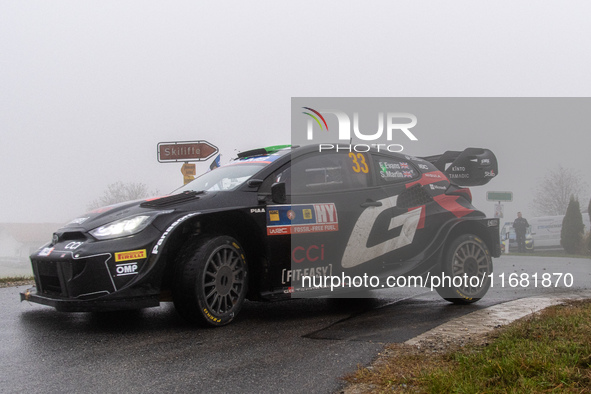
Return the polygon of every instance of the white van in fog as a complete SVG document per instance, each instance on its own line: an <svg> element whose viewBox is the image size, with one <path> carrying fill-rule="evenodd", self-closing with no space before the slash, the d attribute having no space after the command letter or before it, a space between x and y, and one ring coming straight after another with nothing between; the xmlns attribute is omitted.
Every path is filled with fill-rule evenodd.
<svg viewBox="0 0 591 394"><path fill-rule="evenodd" d="M564 218L564 215L559 215L557 216L552 216L538 217L527 219L530 225L531 235L536 249L562 249L560 242L561 236L562 222ZM583 222L585 226L585 233L589 231L590 225L588 213L583 213Z"/></svg>

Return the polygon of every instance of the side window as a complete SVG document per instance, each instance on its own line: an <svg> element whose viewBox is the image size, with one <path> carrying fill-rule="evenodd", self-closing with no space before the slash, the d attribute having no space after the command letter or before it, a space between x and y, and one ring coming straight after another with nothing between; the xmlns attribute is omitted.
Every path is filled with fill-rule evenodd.
<svg viewBox="0 0 591 394"><path fill-rule="evenodd" d="M259 194L264 194L271 195L271 188L274 183L282 182L286 184L286 188L287 194L291 194L289 193L291 186L291 166L292 165L288 164L283 166L267 177L259 189Z"/></svg>
<svg viewBox="0 0 591 394"><path fill-rule="evenodd" d="M375 170L378 184L390 184L396 182L406 181L418 177L419 173L409 161L403 160L393 157L375 155L373 160L374 162L374 172Z"/></svg>
<svg viewBox="0 0 591 394"><path fill-rule="evenodd" d="M351 190L367 187L369 183L370 172L368 163L367 154L359 153L340 152L336 153L319 153L303 157L292 164L290 176L292 184L292 194L338 191Z"/></svg>

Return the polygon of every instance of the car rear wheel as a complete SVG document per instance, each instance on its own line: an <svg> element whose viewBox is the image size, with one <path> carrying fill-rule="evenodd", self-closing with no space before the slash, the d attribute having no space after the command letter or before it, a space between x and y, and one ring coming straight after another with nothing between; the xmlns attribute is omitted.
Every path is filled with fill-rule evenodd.
<svg viewBox="0 0 591 394"><path fill-rule="evenodd" d="M490 286L490 275L493 271L492 259L487 246L479 237L471 234L465 234L458 237L450 244L445 253L442 263L442 273L443 275L442 286L436 287L437 292L446 300L458 304L466 304L475 302L482 298L487 292Z"/></svg>
<svg viewBox="0 0 591 394"><path fill-rule="evenodd" d="M215 326L220 326L230 323L236 316L242 307L247 290L247 278L248 268L243 250L236 240L228 236L217 236L188 243L180 256L175 273L175 286L173 292L174 305L179 314L187 320L193 323Z"/></svg>

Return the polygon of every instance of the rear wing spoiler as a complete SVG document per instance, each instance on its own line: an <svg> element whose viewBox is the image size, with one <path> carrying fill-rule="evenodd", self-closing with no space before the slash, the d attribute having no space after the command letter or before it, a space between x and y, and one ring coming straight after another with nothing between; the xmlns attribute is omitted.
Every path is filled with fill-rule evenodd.
<svg viewBox="0 0 591 394"><path fill-rule="evenodd" d="M493 152L487 149L477 148L468 148L463 151L446 151L444 154L425 157L423 159L429 161L448 177L451 182L461 186L477 186L486 184L493 178L498 175L498 165L496 157Z"/></svg>

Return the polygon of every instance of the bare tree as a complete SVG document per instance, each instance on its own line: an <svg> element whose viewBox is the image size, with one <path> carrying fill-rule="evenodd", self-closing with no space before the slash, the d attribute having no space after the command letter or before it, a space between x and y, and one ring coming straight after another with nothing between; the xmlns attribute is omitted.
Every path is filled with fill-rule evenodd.
<svg viewBox="0 0 591 394"><path fill-rule="evenodd" d="M564 167L560 164L556 169L547 172L542 181L539 182L531 205L538 216L565 215L571 196L578 199L580 195L586 191L587 187L586 183L581 180L581 176L578 171Z"/></svg>
<svg viewBox="0 0 591 394"><path fill-rule="evenodd" d="M87 207L90 210L105 206L127 201L136 200L145 198L157 195L159 193L157 190L153 191L149 191L147 186L142 183L132 183L134 182L124 183L120 181L108 185L102 196L90 203Z"/></svg>

